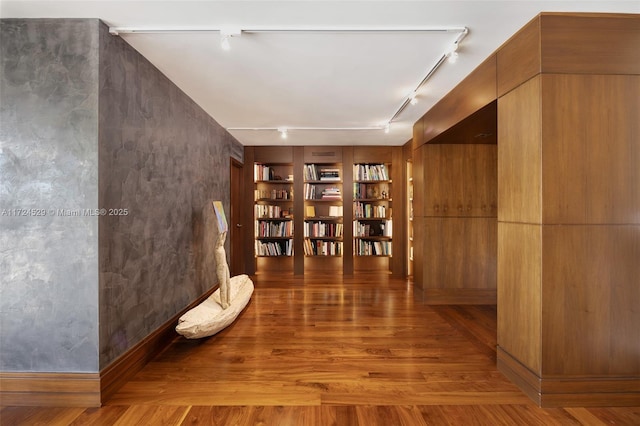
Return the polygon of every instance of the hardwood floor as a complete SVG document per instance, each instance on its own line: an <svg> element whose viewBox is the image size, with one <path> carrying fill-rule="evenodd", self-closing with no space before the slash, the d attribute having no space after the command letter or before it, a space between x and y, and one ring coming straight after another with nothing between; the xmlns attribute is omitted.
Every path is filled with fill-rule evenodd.
<svg viewBox="0 0 640 426"><path fill-rule="evenodd" d="M414 292L411 283L386 276L360 275L352 278L336 276L297 278L290 276L260 275L254 278L256 289L249 305L232 326L211 338L193 341L179 337L99 409L18 407L3 407L0 412L0 425L13 425L349 425L636 425L640 424L640 407L542 409L537 407L496 369L496 306L427 306Z"/></svg>

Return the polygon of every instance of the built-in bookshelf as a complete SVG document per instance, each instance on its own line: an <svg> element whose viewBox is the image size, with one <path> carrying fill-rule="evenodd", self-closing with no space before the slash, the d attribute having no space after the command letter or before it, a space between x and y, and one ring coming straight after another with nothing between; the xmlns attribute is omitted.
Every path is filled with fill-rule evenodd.
<svg viewBox="0 0 640 426"><path fill-rule="evenodd" d="M294 255L293 244L294 231L293 212L293 163L254 163L254 215L255 257L290 257Z"/></svg>
<svg viewBox="0 0 640 426"><path fill-rule="evenodd" d="M393 231L392 208L390 163L359 164L353 164L353 250L354 256L373 256L390 257L393 253L392 247Z"/></svg>
<svg viewBox="0 0 640 426"><path fill-rule="evenodd" d="M247 209L241 212L242 222L238 226L237 233L242 235L242 247L247 273L291 273L295 275L320 274L389 273L399 276L404 273L407 249L405 241L406 211L403 148L386 146L311 146L245 146L245 163L244 184Z"/></svg>
<svg viewBox="0 0 640 426"><path fill-rule="evenodd" d="M304 241L303 246L305 256L313 257L320 256L343 256L343 185L341 164L335 164L304 164Z"/></svg>

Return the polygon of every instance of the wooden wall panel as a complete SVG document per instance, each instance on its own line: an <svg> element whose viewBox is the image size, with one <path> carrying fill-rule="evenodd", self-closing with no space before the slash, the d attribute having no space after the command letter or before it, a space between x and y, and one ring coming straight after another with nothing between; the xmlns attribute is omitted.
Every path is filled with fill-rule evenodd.
<svg viewBox="0 0 640 426"><path fill-rule="evenodd" d="M280 257L273 256L269 257L256 257L256 269L257 273L270 272L277 272L285 274L290 274L294 269L294 257Z"/></svg>
<svg viewBox="0 0 640 426"><path fill-rule="evenodd" d="M640 223L640 147L638 143L640 132L640 76L600 75L554 75L542 75L542 97L543 177L542 181L544 212L543 223Z"/></svg>
<svg viewBox="0 0 640 426"><path fill-rule="evenodd" d="M499 97L540 73L587 74L640 74L640 34L639 14L586 14L542 13L531 21L497 50L497 93Z"/></svg>
<svg viewBox="0 0 640 426"><path fill-rule="evenodd" d="M414 135L414 149L439 135L467 117L497 99L496 82L496 58L493 54L481 64L467 77L442 99L421 118L422 124L415 127L416 131L422 126L423 130L422 137Z"/></svg>
<svg viewBox="0 0 640 426"><path fill-rule="evenodd" d="M609 376L622 375L640 377L640 282L640 225L604 226L595 225L573 226L542 226L543 249L542 267L543 275L542 294L544 316L542 321L543 343L542 376Z"/></svg>
<svg viewBox="0 0 640 426"><path fill-rule="evenodd" d="M101 403L100 392L100 377L98 373L52 373L26 372L22 373L0 372L0 394L2 406L74 407L100 407Z"/></svg>
<svg viewBox="0 0 640 426"><path fill-rule="evenodd" d="M542 272L542 233L540 225L506 223L498 222L498 267L497 278L498 328L497 332L499 348L540 376L542 365L541 355L542 329L542 292L541 288Z"/></svg>
<svg viewBox="0 0 640 426"><path fill-rule="evenodd" d="M353 146L353 163L370 163L391 162L394 149L394 146Z"/></svg>
<svg viewBox="0 0 640 426"><path fill-rule="evenodd" d="M414 212L414 217L423 217L425 214L425 206L427 201L424 196L425 190L425 157L427 150L427 145L423 145L413 152L413 172L414 194L414 200L413 204Z"/></svg>
<svg viewBox="0 0 640 426"><path fill-rule="evenodd" d="M424 256L420 261L424 266L422 289L434 288L447 289L496 289L497 223L494 218L432 218L426 217L424 221L424 239L415 242L416 246L422 244Z"/></svg>
<svg viewBox="0 0 640 426"><path fill-rule="evenodd" d="M469 177L465 181L465 207L467 216L476 217L492 217L497 219L498 189L498 179L497 175L498 169L498 149L496 145L472 145L467 152L465 160L468 169L467 173Z"/></svg>
<svg viewBox="0 0 640 426"><path fill-rule="evenodd" d="M427 144L424 149L424 189L421 193L425 201L424 216L447 217L497 217L497 145L482 145L471 144L467 145Z"/></svg>
<svg viewBox="0 0 640 426"><path fill-rule="evenodd" d="M497 144L497 101L494 101L472 114L443 133L432 139L429 143L432 144Z"/></svg>
<svg viewBox="0 0 640 426"><path fill-rule="evenodd" d="M267 163L293 163L293 146L256 146L251 148L253 149L256 162Z"/></svg>
<svg viewBox="0 0 640 426"><path fill-rule="evenodd" d="M541 48L540 43L540 17L538 16L532 20L507 41L503 46L498 49L496 54L497 60L497 95L500 97L541 72L540 55Z"/></svg>
<svg viewBox="0 0 640 426"><path fill-rule="evenodd" d="M423 120L419 119L414 123L413 130L413 136L411 142L412 149L414 150L424 144L423 137L424 131Z"/></svg>
<svg viewBox="0 0 640 426"><path fill-rule="evenodd" d="M566 14L544 13L540 17L541 39L541 72L546 73L605 74L640 74L640 14Z"/></svg>
<svg viewBox="0 0 640 426"><path fill-rule="evenodd" d="M304 163L343 163L342 152L342 147L338 146L304 146Z"/></svg>
<svg viewBox="0 0 640 426"><path fill-rule="evenodd" d="M425 221L424 217L414 216L413 224L414 240L413 248L414 252L413 271L413 280L416 287L424 290L425 269L429 266L427 264L429 260L425 255L425 243L426 239L425 230Z"/></svg>
<svg viewBox="0 0 640 426"><path fill-rule="evenodd" d="M541 80L539 75L498 99L498 137L499 141L498 156L498 220L502 222L541 223L542 216L541 197L542 164L541 143Z"/></svg>

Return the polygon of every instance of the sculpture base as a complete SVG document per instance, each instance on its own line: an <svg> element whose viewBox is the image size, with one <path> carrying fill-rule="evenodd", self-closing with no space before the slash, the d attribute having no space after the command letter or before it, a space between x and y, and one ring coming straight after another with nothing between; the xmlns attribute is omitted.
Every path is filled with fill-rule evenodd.
<svg viewBox="0 0 640 426"><path fill-rule="evenodd" d="M189 339L193 339L207 337L215 334L227 327L233 322L248 303L254 290L254 286L252 280L245 274L236 276L230 278L230 305L227 309L223 309L220 303L220 289L218 289L202 303L184 314L179 320L175 330L179 334Z"/></svg>

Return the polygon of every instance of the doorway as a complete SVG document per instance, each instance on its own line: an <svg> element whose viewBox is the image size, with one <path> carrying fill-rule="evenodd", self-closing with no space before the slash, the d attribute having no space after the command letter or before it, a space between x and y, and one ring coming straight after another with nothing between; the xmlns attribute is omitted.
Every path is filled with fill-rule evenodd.
<svg viewBox="0 0 640 426"><path fill-rule="evenodd" d="M244 178L243 164L231 157L230 190L231 190L230 199L230 224L229 228L230 238L230 270L231 276L233 276L245 273L245 266L243 261L242 248L243 237L242 216L242 193Z"/></svg>

